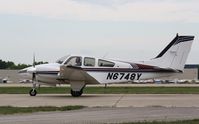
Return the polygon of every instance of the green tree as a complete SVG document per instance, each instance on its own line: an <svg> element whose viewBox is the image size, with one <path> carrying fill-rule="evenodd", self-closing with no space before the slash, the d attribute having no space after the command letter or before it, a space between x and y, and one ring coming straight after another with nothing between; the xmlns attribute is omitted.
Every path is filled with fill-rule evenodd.
<svg viewBox="0 0 199 124"><path fill-rule="evenodd" d="M6 69L7 68L6 63L5 61L1 60L0 61L0 69Z"/></svg>
<svg viewBox="0 0 199 124"><path fill-rule="evenodd" d="M0 59L0 69L21 69L32 66L33 65L25 64L17 64L17 66L14 62L10 61L7 61L7 62ZM38 61L40 62L35 62L35 65L44 64L48 63L49 62Z"/></svg>
<svg viewBox="0 0 199 124"><path fill-rule="evenodd" d="M49 62L37 61L39 62L35 62L35 65L46 64Z"/></svg>

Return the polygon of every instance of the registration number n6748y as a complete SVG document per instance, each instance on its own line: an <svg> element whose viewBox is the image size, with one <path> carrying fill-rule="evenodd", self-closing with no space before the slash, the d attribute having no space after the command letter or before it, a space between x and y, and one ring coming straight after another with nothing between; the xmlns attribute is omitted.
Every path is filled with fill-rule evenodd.
<svg viewBox="0 0 199 124"><path fill-rule="evenodd" d="M113 73L109 72L106 79L109 80L119 80L117 79L122 80L139 80L142 75L142 73L127 73L119 72Z"/></svg>

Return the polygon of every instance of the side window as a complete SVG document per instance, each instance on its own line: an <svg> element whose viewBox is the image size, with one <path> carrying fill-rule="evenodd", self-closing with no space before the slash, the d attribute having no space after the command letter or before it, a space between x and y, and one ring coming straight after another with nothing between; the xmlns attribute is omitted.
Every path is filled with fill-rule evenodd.
<svg viewBox="0 0 199 124"><path fill-rule="evenodd" d="M80 57L76 56L74 57L70 57L65 63L65 65L70 66L81 66L82 64L82 58Z"/></svg>
<svg viewBox="0 0 199 124"><path fill-rule="evenodd" d="M99 59L98 62L98 66L103 67L114 67L115 63L108 61Z"/></svg>
<svg viewBox="0 0 199 124"><path fill-rule="evenodd" d="M95 66L95 59L94 58L86 57L84 59L84 66Z"/></svg>

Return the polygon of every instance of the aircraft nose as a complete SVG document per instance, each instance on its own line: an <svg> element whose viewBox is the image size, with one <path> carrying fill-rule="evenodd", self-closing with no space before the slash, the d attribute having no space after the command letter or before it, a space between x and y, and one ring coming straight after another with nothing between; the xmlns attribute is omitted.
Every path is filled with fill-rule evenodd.
<svg viewBox="0 0 199 124"><path fill-rule="evenodd" d="M30 73L36 73L36 68L35 67L31 67L27 69L27 72Z"/></svg>
<svg viewBox="0 0 199 124"><path fill-rule="evenodd" d="M44 64L36 66L36 71L39 72L48 72L59 71L60 69L60 65L56 64Z"/></svg>
<svg viewBox="0 0 199 124"><path fill-rule="evenodd" d="M27 68L23 69L22 69L17 72L21 74L23 73L27 73Z"/></svg>
<svg viewBox="0 0 199 124"><path fill-rule="evenodd" d="M36 68L34 67L29 67L25 68L19 71L18 73L22 74L25 73L35 73L36 72Z"/></svg>

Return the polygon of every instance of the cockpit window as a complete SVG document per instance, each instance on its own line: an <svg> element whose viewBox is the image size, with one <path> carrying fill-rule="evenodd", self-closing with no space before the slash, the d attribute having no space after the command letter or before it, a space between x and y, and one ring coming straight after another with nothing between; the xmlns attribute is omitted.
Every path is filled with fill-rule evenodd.
<svg viewBox="0 0 199 124"><path fill-rule="evenodd" d="M66 66L81 66L82 64L82 57L76 56L72 56L74 57L70 57L65 63Z"/></svg>
<svg viewBox="0 0 199 124"><path fill-rule="evenodd" d="M108 61L100 59L98 61L98 66L103 67L114 67L115 63Z"/></svg>
<svg viewBox="0 0 199 124"><path fill-rule="evenodd" d="M84 59L84 66L95 66L95 59L94 58L86 57Z"/></svg>
<svg viewBox="0 0 199 124"><path fill-rule="evenodd" d="M62 64L69 56L68 54L67 56L65 56L57 60L56 63Z"/></svg>

